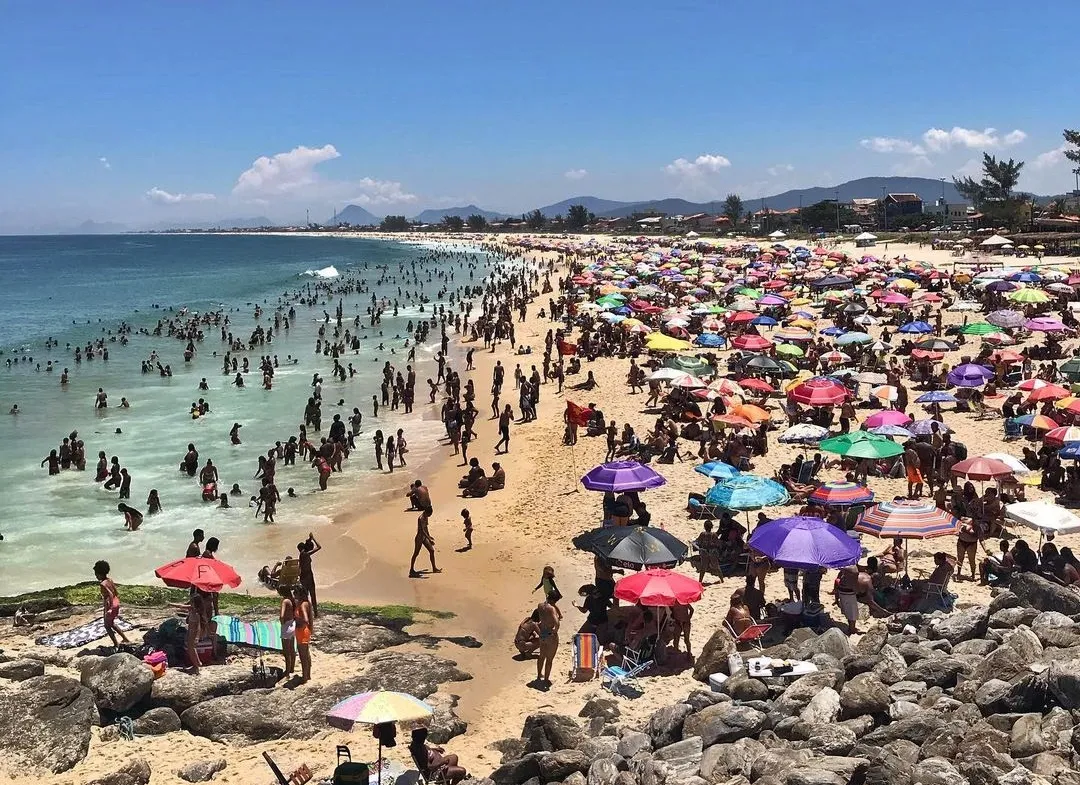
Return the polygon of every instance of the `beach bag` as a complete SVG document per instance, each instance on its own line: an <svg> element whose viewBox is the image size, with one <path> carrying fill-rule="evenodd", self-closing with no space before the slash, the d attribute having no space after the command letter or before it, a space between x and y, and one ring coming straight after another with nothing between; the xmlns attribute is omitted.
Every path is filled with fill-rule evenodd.
<svg viewBox="0 0 1080 785"><path fill-rule="evenodd" d="M143 661L147 664L156 679L162 678L167 670L168 664L168 657L165 651L155 650L143 657Z"/></svg>

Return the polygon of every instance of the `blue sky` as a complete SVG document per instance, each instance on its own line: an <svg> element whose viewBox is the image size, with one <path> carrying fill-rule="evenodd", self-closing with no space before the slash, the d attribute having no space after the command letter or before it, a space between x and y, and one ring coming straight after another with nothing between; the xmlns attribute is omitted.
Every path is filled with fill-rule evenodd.
<svg viewBox="0 0 1080 785"><path fill-rule="evenodd" d="M414 214L425 207L471 203L513 213L582 193L625 200L678 196L704 201L737 191L745 198L872 175L905 174L938 177L971 171L983 150L1027 160L1021 187L1043 194L1071 189L1075 180L1060 152L1062 127L1080 127L1080 90L1075 89L1080 2L919 2L879 4L843 1L751 3L694 0L551 3L415 2L15 3L5 4L0 62L0 231L30 230L93 220L145 225L163 221L266 215L277 220L321 219L350 201L376 212Z"/></svg>

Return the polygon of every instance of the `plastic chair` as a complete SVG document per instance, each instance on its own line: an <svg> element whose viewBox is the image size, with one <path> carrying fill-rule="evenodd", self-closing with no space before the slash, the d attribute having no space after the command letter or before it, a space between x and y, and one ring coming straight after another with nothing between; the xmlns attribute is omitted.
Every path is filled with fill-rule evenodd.
<svg viewBox="0 0 1080 785"><path fill-rule="evenodd" d="M570 676L571 681L590 680L595 678L599 675L602 650L599 644L597 636L593 633L579 633L574 636L573 643L573 658Z"/></svg>
<svg viewBox="0 0 1080 785"><path fill-rule="evenodd" d="M733 637L737 646L744 644L748 644L757 648L759 651L763 649L761 638L771 630L772 624L759 624L755 622L740 634L737 634L725 618L724 623L725 628Z"/></svg>

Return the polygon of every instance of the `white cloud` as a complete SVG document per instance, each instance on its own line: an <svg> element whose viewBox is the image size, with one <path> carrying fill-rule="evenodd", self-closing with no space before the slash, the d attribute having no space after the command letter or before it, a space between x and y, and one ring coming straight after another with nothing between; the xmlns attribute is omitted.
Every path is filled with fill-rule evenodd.
<svg viewBox="0 0 1080 785"><path fill-rule="evenodd" d="M795 167L789 163L787 164L780 164L770 167L766 170L769 175L773 177L786 173L794 172Z"/></svg>
<svg viewBox="0 0 1080 785"><path fill-rule="evenodd" d="M183 203L212 201L216 200L216 195L208 193L194 193L190 194L180 193L171 193L158 187L154 187L146 192L145 196L151 201L157 204L168 205Z"/></svg>
<svg viewBox="0 0 1080 785"><path fill-rule="evenodd" d="M584 168L580 169L572 169L565 172L564 177L570 180L580 180L587 176L588 172Z"/></svg>
<svg viewBox="0 0 1080 785"><path fill-rule="evenodd" d="M977 179L981 177L983 173L982 159L971 158L954 172L957 177L969 177Z"/></svg>
<svg viewBox="0 0 1080 785"><path fill-rule="evenodd" d="M906 139L887 137L873 137L860 140L860 146L878 153L901 153L921 156L925 154L925 150L920 146Z"/></svg>
<svg viewBox="0 0 1080 785"><path fill-rule="evenodd" d="M369 178L364 178L352 184L358 193L345 201L364 206L380 205L394 203L412 203L418 200L417 195L407 192L399 181L382 181Z"/></svg>
<svg viewBox="0 0 1080 785"><path fill-rule="evenodd" d="M1040 154L1033 160L1033 167L1042 170L1054 168L1061 166L1067 160L1064 154L1067 148L1066 143L1058 147Z"/></svg>
<svg viewBox="0 0 1080 785"><path fill-rule="evenodd" d="M964 147L971 149L993 148L1019 144L1027 138L1026 132L1018 129L1009 132L1002 137L995 128L986 128L982 130L972 129L955 126L950 130L938 128L930 128L923 135L923 141L927 148L934 152L941 152L955 146Z"/></svg>
<svg viewBox="0 0 1080 785"><path fill-rule="evenodd" d="M708 173L714 174L731 165L731 161L722 155L710 154L703 154L691 161L680 157L665 167L665 171L670 174L691 177L699 176Z"/></svg>
<svg viewBox="0 0 1080 785"><path fill-rule="evenodd" d="M928 171L933 164L927 156L919 154L903 160L893 165L892 169L892 173L898 176L914 176Z"/></svg>
<svg viewBox="0 0 1080 785"><path fill-rule="evenodd" d="M99 162L106 170L111 169L111 164L106 157L99 157Z"/></svg>
<svg viewBox="0 0 1080 785"><path fill-rule="evenodd" d="M317 183L319 176L314 170L318 164L337 158L341 155L331 143L318 148L311 148L301 145L287 152L275 154L271 157L262 156L255 160L249 169L241 173L233 189L233 195L250 198L287 195Z"/></svg>

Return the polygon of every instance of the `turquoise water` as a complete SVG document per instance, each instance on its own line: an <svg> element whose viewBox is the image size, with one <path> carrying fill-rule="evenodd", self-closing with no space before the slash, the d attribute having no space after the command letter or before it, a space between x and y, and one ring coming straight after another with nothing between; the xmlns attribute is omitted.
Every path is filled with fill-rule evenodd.
<svg viewBox="0 0 1080 785"><path fill-rule="evenodd" d="M339 358L357 369L357 376L340 382L331 376L332 358L314 355L314 344L326 310L333 318L339 297L320 296L314 306L295 304L296 317L287 334L276 329L273 343L235 354L252 362L242 390L222 370L220 327L207 324L193 360L184 362L184 340L142 333L186 307L189 312L225 311L233 334L245 341L257 324L270 328L280 298L293 296L315 282L365 281L380 300L417 290L420 284L400 281L402 267L422 259L419 273L425 294L438 303L439 271L454 271L452 289L469 281L465 258L431 260L427 247L364 239L198 235L188 236L0 237L0 274L4 285L0 320L0 439L4 446L0 464L3 510L0 520L0 595L87 579L97 558L109 559L117 581L152 581L153 568L182 555L194 527L222 540L219 556L237 567L250 585L258 568L276 554L285 555L310 529L355 506L358 492L375 494L408 482L406 472L389 478L375 470L371 439L377 427L386 435L404 426L413 466L433 454L440 427L426 414L427 386L439 340L438 327L417 350L417 403L412 417L383 408L372 418L371 396L378 393L385 360L404 371L407 322L422 319L419 303L402 301L396 317L387 309L380 325L361 331L361 348ZM255 519L245 500L257 490L257 458L276 442L297 434L315 372L323 376L323 435L334 413L347 417L357 405L364 415L363 430L343 473L332 475L328 492L317 492L317 474L302 461L294 467L278 466L276 482L283 496L293 486L299 498L282 498L274 526ZM116 493L94 482L98 450L117 456L133 477L130 504L145 513L148 490L157 488L165 511L147 518L139 532L124 531ZM230 511L201 501L198 482L177 470L190 442L218 466L223 490L237 482L246 493ZM73 430L86 444L87 468L50 477L40 461ZM340 297L346 328L358 314L365 326L372 293ZM110 357L74 362L74 348L104 337ZM264 353L280 360L272 390L262 390L258 362ZM155 355L174 372L170 378L141 371L141 362ZM211 406L211 414L192 421L189 405L202 396ZM228 432L235 421L243 424L240 446L231 446ZM109 394L109 409L94 409L97 388ZM486 258L474 251L475 281L480 282ZM126 346L116 336L121 322L133 327ZM338 277L320 277L312 272L332 267ZM64 367L69 369L69 384L59 384ZM210 390L197 389L204 376ZM16 403L20 414L5 414ZM131 408L118 408L123 396Z"/></svg>

